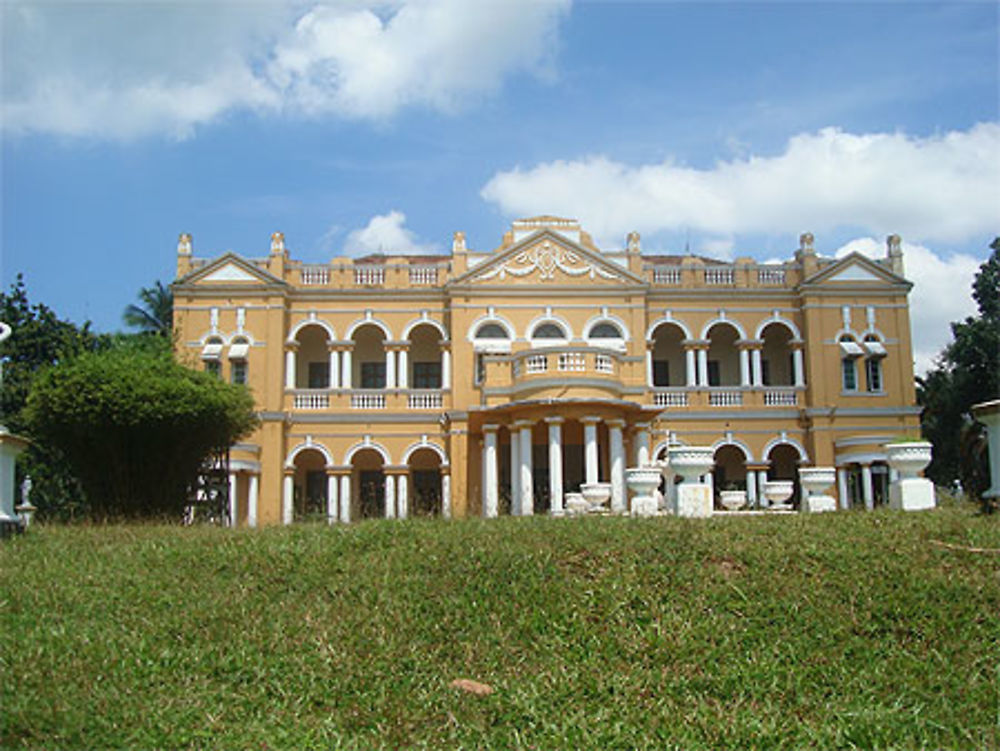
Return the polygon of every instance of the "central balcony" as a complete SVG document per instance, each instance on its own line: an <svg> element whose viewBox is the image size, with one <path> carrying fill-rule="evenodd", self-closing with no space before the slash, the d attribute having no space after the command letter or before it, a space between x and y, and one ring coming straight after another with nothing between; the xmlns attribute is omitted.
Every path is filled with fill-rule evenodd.
<svg viewBox="0 0 1000 751"><path fill-rule="evenodd" d="M775 387L771 386L737 386L723 387L681 386L679 387L655 387L650 389L650 398L654 406L675 409L721 409L794 408L803 406L803 388L790 386Z"/></svg>
<svg viewBox="0 0 1000 751"><path fill-rule="evenodd" d="M301 389L285 390L285 409L296 412L332 412L337 413L361 411L416 412L422 411L439 412L445 408L447 391L442 389Z"/></svg>

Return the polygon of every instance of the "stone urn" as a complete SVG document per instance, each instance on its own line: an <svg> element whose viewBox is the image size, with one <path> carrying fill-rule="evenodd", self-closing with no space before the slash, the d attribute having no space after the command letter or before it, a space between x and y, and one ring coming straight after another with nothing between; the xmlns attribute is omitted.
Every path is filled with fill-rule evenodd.
<svg viewBox="0 0 1000 751"><path fill-rule="evenodd" d="M778 511L789 510L793 507L788 501L791 497L794 491L794 483L790 480L769 480L765 482L764 488L765 496L770 504L770 509Z"/></svg>
<svg viewBox="0 0 1000 751"><path fill-rule="evenodd" d="M916 441L884 444L888 465L898 473L898 479L890 485L889 504L891 508L911 511L932 509L936 504L933 483L928 479L918 476L919 472L929 464L932 458L932 445L925 441Z"/></svg>
<svg viewBox="0 0 1000 751"><path fill-rule="evenodd" d="M594 513L598 513L606 511L606 505L610 499L612 490L610 483L583 483L580 487L583 498L587 503L589 512Z"/></svg>
<svg viewBox="0 0 1000 751"><path fill-rule="evenodd" d="M681 475L684 482L673 490L676 494L675 508L678 516L691 517L710 517L713 512L713 495L710 485L700 482L701 476L711 471L714 464L714 453L711 447L674 446L668 449L669 464L674 473Z"/></svg>
<svg viewBox="0 0 1000 751"><path fill-rule="evenodd" d="M579 515L587 512L590 506L581 493L570 492L565 494L565 510L567 515Z"/></svg>
<svg viewBox="0 0 1000 751"><path fill-rule="evenodd" d="M823 494L825 490L832 486L836 480L836 469L832 467L799 468L799 479L804 495L801 510L807 512L834 511L836 507L835 499L828 495Z"/></svg>
<svg viewBox="0 0 1000 751"><path fill-rule="evenodd" d="M659 467L653 466L626 468L625 476L627 486L633 495L631 506L631 515L636 516L654 516L657 510L657 500L655 496L661 479L661 472Z"/></svg>
<svg viewBox="0 0 1000 751"><path fill-rule="evenodd" d="M728 511L735 511L744 507L747 503L747 496L746 491L740 490L724 490L719 493L721 506Z"/></svg>
<svg viewBox="0 0 1000 751"><path fill-rule="evenodd" d="M917 442L906 442L885 444L884 448L889 466L898 472L901 479L913 478L930 463L932 456L932 443L924 441Z"/></svg>

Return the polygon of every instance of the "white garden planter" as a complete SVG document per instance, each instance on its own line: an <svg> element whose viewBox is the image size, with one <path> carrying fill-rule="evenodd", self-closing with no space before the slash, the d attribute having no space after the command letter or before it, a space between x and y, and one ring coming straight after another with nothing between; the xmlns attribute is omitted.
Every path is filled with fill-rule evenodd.
<svg viewBox="0 0 1000 751"><path fill-rule="evenodd" d="M683 483L676 487L676 512L678 516L695 517L710 517L713 512L712 486L700 482L700 476L709 473L714 465L714 453L711 447L676 446L668 449L670 468L684 479Z"/></svg>
<svg viewBox="0 0 1000 751"><path fill-rule="evenodd" d="M787 480L770 480L765 482L764 490L765 496L770 504L769 509L777 511L788 510L793 507L787 502L791 497L794 491L794 482Z"/></svg>
<svg viewBox="0 0 1000 751"><path fill-rule="evenodd" d="M823 492L833 485L836 480L836 469L832 467L799 468L799 476L800 484L803 490L803 497L801 508L802 512L823 512L836 510L836 500L831 496L827 495Z"/></svg>
<svg viewBox="0 0 1000 751"><path fill-rule="evenodd" d="M629 490L633 495L631 506L631 515L636 516L652 516L656 514L657 508L657 501L655 495L661 480L661 473L659 467L651 466L649 467L638 467L626 469L626 483Z"/></svg>
<svg viewBox="0 0 1000 751"><path fill-rule="evenodd" d="M581 485L581 493L584 499L588 504L590 512L595 513L606 511L606 505L610 499L612 490L610 483L602 483L585 483Z"/></svg>
<svg viewBox="0 0 1000 751"><path fill-rule="evenodd" d="M747 505L747 495L746 491L740 490L725 490L720 492L720 503L725 510L730 511L736 511Z"/></svg>
<svg viewBox="0 0 1000 751"><path fill-rule="evenodd" d="M932 458L932 445L925 441L884 444L888 465L898 473L898 479L891 484L889 498L890 508L911 511L932 509L935 505L933 482L917 475L929 464Z"/></svg>

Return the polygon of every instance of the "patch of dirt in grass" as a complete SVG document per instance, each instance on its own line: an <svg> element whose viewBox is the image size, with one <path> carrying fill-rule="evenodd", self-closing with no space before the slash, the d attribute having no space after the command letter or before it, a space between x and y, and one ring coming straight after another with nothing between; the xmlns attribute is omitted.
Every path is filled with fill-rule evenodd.
<svg viewBox="0 0 1000 751"><path fill-rule="evenodd" d="M747 569L746 565L742 562L734 558L727 556L710 559L709 564L715 572L728 581L739 577L746 573Z"/></svg>
<svg viewBox="0 0 1000 751"><path fill-rule="evenodd" d="M601 578L605 573L613 568L614 564L613 555L608 551L596 553L587 549L582 549L566 554L558 560L557 566L566 574L589 580L595 580Z"/></svg>

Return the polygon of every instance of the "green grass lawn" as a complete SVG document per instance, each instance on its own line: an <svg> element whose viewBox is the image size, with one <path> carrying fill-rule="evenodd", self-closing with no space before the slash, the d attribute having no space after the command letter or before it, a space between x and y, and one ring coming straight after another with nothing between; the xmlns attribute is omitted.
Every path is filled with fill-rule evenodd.
<svg viewBox="0 0 1000 751"><path fill-rule="evenodd" d="M1000 555L944 548L931 542L1000 549L1000 520L976 516L971 508L952 507L918 514L887 512L700 520L617 518L370 522L344 527L306 526L255 531L153 526L40 527L0 545L0 746L17 748L684 748L1000 748ZM495 693L480 697L449 686L458 677L492 685Z"/></svg>

